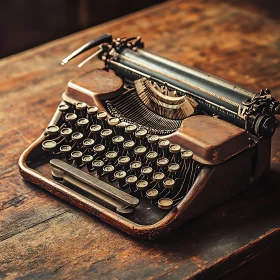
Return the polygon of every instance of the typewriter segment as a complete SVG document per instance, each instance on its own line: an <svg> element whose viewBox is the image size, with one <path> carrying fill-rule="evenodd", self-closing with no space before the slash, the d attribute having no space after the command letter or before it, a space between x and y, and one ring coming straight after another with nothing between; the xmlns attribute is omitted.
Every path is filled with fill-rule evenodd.
<svg viewBox="0 0 280 280"><path fill-rule="evenodd" d="M95 106L87 106L83 101L73 105L64 103L57 108L62 113L56 125L49 125L45 131L45 140L41 143L45 158L50 160L52 168L52 177L57 181L114 211L140 224L147 224L154 223L161 219L185 197L199 174L202 165L193 159L193 152L189 150L184 150L177 144L173 144L157 135L149 133L146 129L134 124L125 123L117 117L108 117L107 112L101 111Z"/></svg>

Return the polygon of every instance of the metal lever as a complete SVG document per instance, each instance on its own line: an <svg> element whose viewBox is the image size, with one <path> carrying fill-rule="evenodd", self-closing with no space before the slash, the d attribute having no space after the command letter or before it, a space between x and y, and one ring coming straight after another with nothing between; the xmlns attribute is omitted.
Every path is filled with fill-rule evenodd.
<svg viewBox="0 0 280 280"><path fill-rule="evenodd" d="M75 57L86 51L103 43L108 43L112 42L112 35L108 33L106 33L92 40L81 47L62 60L61 62L62 66Z"/></svg>
<svg viewBox="0 0 280 280"><path fill-rule="evenodd" d="M60 160L56 159L52 159L51 161L50 159L50 164L57 169L58 169L77 180L82 182L103 193L120 202L132 207L135 207L139 205L139 199L112 186L79 169Z"/></svg>

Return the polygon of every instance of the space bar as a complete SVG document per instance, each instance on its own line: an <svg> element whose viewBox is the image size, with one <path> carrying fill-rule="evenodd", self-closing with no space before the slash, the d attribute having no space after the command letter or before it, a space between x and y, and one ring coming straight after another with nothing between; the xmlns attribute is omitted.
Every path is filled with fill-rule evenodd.
<svg viewBox="0 0 280 280"><path fill-rule="evenodd" d="M55 168L60 170L76 179L81 181L86 184L115 199L118 201L122 202L129 206L134 207L138 206L139 204L139 199L123 191L116 188L116 187L112 186L105 182L69 164L57 159L52 159L51 161L50 159L50 164Z"/></svg>

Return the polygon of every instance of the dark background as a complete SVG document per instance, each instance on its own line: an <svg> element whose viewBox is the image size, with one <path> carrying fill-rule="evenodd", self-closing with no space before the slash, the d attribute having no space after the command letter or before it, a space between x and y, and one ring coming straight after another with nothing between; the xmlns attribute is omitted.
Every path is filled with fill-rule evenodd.
<svg viewBox="0 0 280 280"><path fill-rule="evenodd" d="M104 22L136 11L159 3L165 0L105 0L101 1L79 0L10 0L8 1L1 1L0 12L0 58L25 50L50 41L73 33L81 30ZM229 0L226 2L232 5L241 7L251 12L260 12L265 15L269 15L273 19L280 19L280 1L266 0ZM216 0L217 5L224 0Z"/></svg>

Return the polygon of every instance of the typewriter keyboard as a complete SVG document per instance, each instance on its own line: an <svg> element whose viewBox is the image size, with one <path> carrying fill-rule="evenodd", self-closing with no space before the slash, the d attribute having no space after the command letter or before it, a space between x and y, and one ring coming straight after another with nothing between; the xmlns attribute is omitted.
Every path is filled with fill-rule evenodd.
<svg viewBox="0 0 280 280"><path fill-rule="evenodd" d="M133 220L143 224L154 222L163 217L181 201L191 188L201 169L201 165L193 159L193 154L191 150L182 150L180 146L156 135L149 134L145 128L132 124L126 123L116 117L108 118L107 112L98 110L94 105L90 107L81 102L74 105L63 103L57 109L62 113L59 121L54 125L48 126L45 131L45 139L42 144L43 153L49 158L52 168L52 177L59 182L83 194L110 209Z"/></svg>

